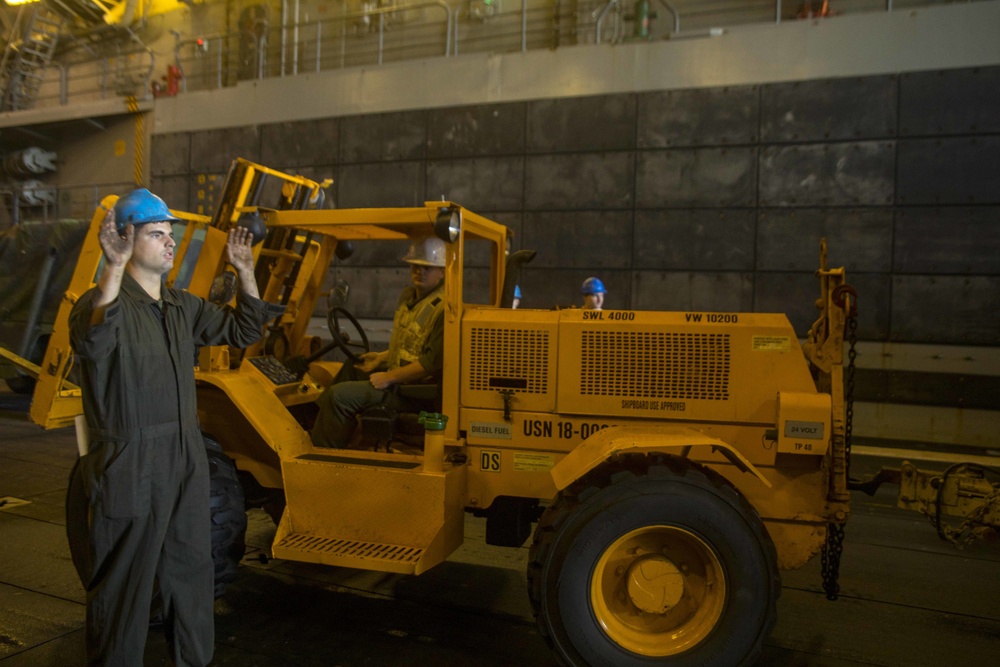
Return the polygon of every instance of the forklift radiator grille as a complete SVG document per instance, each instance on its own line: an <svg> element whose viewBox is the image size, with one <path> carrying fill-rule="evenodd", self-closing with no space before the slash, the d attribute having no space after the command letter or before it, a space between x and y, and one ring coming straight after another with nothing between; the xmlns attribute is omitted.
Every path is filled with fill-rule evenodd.
<svg viewBox="0 0 1000 667"><path fill-rule="evenodd" d="M346 556L364 559L405 563L418 563L425 549L414 547L409 547L322 537L308 534L296 534L292 533L284 538L279 546L306 552L336 556Z"/></svg>
<svg viewBox="0 0 1000 667"><path fill-rule="evenodd" d="M598 395L677 399L729 400L730 334L710 334L584 331L582 335L580 393L584 395Z"/></svg>
<svg viewBox="0 0 1000 667"><path fill-rule="evenodd" d="M542 330L502 330L474 327L471 331L471 357L469 367L469 389L492 391L504 388L516 389L518 393L543 394L547 393L549 342L549 332Z"/></svg>

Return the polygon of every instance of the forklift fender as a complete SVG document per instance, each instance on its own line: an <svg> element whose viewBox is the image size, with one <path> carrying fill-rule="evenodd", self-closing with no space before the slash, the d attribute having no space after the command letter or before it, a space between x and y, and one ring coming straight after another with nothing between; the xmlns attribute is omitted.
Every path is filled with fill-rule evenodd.
<svg viewBox="0 0 1000 667"><path fill-rule="evenodd" d="M681 427L652 428L648 427L614 426L601 430L583 442L552 468L551 475L557 490L562 490L615 454L662 452L683 449L682 456L686 458L693 447L709 447L720 453L741 471L753 473L768 489L772 487L770 481L734 447L723 441L693 429Z"/></svg>

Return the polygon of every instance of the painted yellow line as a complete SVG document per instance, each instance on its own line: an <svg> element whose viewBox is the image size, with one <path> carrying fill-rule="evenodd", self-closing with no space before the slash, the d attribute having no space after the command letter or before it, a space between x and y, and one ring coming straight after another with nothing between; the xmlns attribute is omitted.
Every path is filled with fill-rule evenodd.
<svg viewBox="0 0 1000 667"><path fill-rule="evenodd" d="M855 446L851 448L852 455L869 456L915 461L935 461L949 463L956 463L965 462L1000 467L1000 456L965 455L961 454L905 449L886 448L865 446Z"/></svg>

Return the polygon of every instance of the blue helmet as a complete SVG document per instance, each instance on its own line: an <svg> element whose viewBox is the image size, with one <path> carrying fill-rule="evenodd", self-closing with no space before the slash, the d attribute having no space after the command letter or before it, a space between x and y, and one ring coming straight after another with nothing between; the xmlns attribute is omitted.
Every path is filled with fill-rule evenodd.
<svg viewBox="0 0 1000 667"><path fill-rule="evenodd" d="M589 295L599 293L605 293L606 291L602 281L596 277L589 277L582 283L581 290L581 295Z"/></svg>
<svg viewBox="0 0 1000 667"><path fill-rule="evenodd" d="M164 201L143 187L132 191L118 199L114 207L116 227L119 233L124 233L126 226L130 224L136 226L153 222L175 222L180 220L172 215Z"/></svg>
<svg viewBox="0 0 1000 667"><path fill-rule="evenodd" d="M515 285L513 296L513 297L517 299L521 299L522 298L522 294L519 285Z"/></svg>

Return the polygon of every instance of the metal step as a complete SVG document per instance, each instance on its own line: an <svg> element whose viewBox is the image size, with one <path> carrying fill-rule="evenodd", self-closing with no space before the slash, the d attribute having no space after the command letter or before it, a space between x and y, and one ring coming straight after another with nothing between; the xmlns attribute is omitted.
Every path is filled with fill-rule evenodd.
<svg viewBox="0 0 1000 667"><path fill-rule="evenodd" d="M340 450L316 450L282 461L286 506L274 540L273 555L278 558L370 570L418 575L444 560L463 540L466 466L445 465L442 471L425 471L421 456Z"/></svg>
<svg viewBox="0 0 1000 667"><path fill-rule="evenodd" d="M273 545L273 556L303 562L330 563L333 558L340 566L405 574L415 574L425 552L423 548L340 539L302 533L290 533Z"/></svg>

